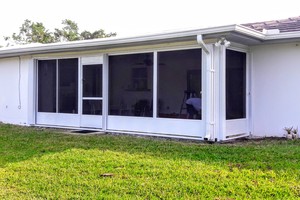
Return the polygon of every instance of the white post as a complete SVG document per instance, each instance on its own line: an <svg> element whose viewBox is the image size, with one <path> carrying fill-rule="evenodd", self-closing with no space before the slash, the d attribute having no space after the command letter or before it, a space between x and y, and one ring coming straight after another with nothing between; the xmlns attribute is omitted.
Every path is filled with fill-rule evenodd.
<svg viewBox="0 0 300 200"><path fill-rule="evenodd" d="M37 96L37 60L34 59L30 59L29 63L28 78L28 119L27 124L30 125L35 125L36 123L36 110L37 106L36 102Z"/></svg>
<svg viewBox="0 0 300 200"><path fill-rule="evenodd" d="M107 130L107 126L108 110L108 106L109 96L108 98L109 93L108 89L109 85L109 63L108 56L109 55L105 54L103 56L103 66L102 64L103 70L102 80L103 86L102 86L103 91L102 98L102 130L105 131Z"/></svg>
<svg viewBox="0 0 300 200"><path fill-rule="evenodd" d="M224 45L220 45L219 48L219 139L221 140L225 140L226 138L226 46Z"/></svg>
<svg viewBox="0 0 300 200"><path fill-rule="evenodd" d="M158 99L157 101L158 96L158 92L157 88L158 84L158 60L157 51L154 52L153 65L153 104L152 102L153 108L152 107L153 111L153 117L156 118L157 118L157 107Z"/></svg>
<svg viewBox="0 0 300 200"><path fill-rule="evenodd" d="M206 66L205 72L206 71L204 79L205 83L205 91L203 94L203 99L205 99L204 103L205 103L203 115L205 116L206 132L204 139L211 141L215 141L215 72L213 64L213 58L214 58L212 45L208 45L210 46L206 46L207 50L211 53L207 54L202 53L203 61L203 65L201 66Z"/></svg>

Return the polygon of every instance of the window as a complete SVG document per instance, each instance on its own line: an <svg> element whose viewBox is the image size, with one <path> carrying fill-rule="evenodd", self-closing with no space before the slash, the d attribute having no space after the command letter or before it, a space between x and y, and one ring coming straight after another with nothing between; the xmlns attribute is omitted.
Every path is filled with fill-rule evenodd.
<svg viewBox="0 0 300 200"><path fill-rule="evenodd" d="M201 119L202 110L201 107L202 100L201 99L201 49L190 49L188 50L184 50L160 52L158 54L158 117L165 118L197 119Z"/></svg>
<svg viewBox="0 0 300 200"><path fill-rule="evenodd" d="M153 81L153 53L139 53L141 54L118 55L109 57L109 114L112 115L133 116L152 117Z"/></svg>
<svg viewBox="0 0 300 200"><path fill-rule="evenodd" d="M56 97L57 99L56 92L56 67L57 65L56 60L42 60L38 61L38 112L56 112Z"/></svg>
<svg viewBox="0 0 300 200"><path fill-rule="evenodd" d="M59 82L58 86L58 112L61 113L78 113L78 59L60 59L62 60L58 60L58 78Z"/></svg>
<svg viewBox="0 0 300 200"><path fill-rule="evenodd" d="M78 58L72 59L48 60L39 60L38 63L38 112L47 112L70 113L78 113Z"/></svg>
<svg viewBox="0 0 300 200"><path fill-rule="evenodd" d="M246 53L230 50L226 50L226 119L231 119L246 118Z"/></svg>

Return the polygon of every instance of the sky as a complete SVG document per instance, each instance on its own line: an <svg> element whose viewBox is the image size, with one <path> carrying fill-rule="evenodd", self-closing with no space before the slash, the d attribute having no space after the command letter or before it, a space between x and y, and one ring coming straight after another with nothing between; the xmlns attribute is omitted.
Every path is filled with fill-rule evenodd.
<svg viewBox="0 0 300 200"><path fill-rule="evenodd" d="M250 0L246 1L240 0L139 0L84 0L80 1L68 0L52 0L48 1L36 0L19 0L15 1L7 0L1 1L0 14L0 45L3 44L3 36L11 36L14 32L18 33L20 25L27 19L36 22L42 22L46 28L50 31L60 27L63 19L71 19L77 23L81 31L85 30L92 31L99 29L103 29L107 32L117 32L118 36L131 36L168 31L216 26L254 22L277 19L283 19L291 17L300 16L300 0L294 0L277 1L271 0Z"/></svg>

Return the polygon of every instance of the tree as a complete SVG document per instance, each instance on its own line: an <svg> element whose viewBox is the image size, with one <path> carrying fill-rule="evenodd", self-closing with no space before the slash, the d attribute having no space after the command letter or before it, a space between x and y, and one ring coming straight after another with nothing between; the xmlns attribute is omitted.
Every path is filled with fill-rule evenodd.
<svg viewBox="0 0 300 200"><path fill-rule="evenodd" d="M97 30L93 32L86 31L86 30L80 33L77 23L71 20L67 19L63 20L62 23L63 27L61 29L55 28L54 32L49 32L49 30L44 27L43 23L39 22L33 22L27 19L26 19L22 25L21 24L20 30L18 34L14 33L10 36L4 36L4 40L9 43L8 47L12 41L17 44L40 43L44 43L42 44L57 42L68 41L85 40L99 38L111 37L116 36L116 33L107 33L102 29Z"/></svg>
<svg viewBox="0 0 300 200"><path fill-rule="evenodd" d="M43 23L35 22L29 21L31 20L26 19L20 28L20 32L18 34L14 33L13 33L11 37L4 37L5 41L9 41L11 39L17 43L18 44L37 43L50 43L54 42L53 34L48 31L44 26Z"/></svg>
<svg viewBox="0 0 300 200"><path fill-rule="evenodd" d="M106 32L102 29L98 29L100 30L95 31L92 33L88 31L84 31L80 34L81 38L81 39L85 40L92 39L101 38L112 37L116 36L116 33L107 33L109 34L105 33Z"/></svg>
<svg viewBox="0 0 300 200"><path fill-rule="evenodd" d="M102 29L97 30L93 32L88 31L86 30L80 33L79 34L79 29L77 24L74 21L66 19L67 20L63 20L62 23L65 26L61 29L55 29L54 36L55 34L55 40L58 41L67 41L86 40L99 38L103 38L116 36L116 33L104 33L106 32Z"/></svg>
<svg viewBox="0 0 300 200"><path fill-rule="evenodd" d="M74 21L67 19L65 20L63 20L62 23L65 26L61 29L57 29L56 27L54 34L56 42L57 41L74 41L82 39L80 37L80 35L78 29L79 29L77 23L74 22Z"/></svg>

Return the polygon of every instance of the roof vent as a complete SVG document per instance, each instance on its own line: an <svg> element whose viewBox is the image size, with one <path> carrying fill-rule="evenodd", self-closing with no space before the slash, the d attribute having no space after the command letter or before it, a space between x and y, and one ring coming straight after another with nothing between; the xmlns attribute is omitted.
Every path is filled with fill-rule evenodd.
<svg viewBox="0 0 300 200"><path fill-rule="evenodd" d="M263 34L269 35L273 35L281 33L280 32L280 30L278 29L268 29L270 30L266 29L263 29L262 33L263 31Z"/></svg>

